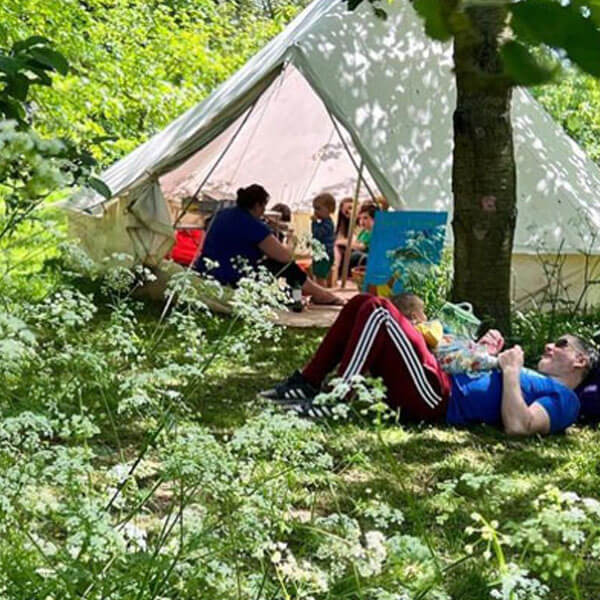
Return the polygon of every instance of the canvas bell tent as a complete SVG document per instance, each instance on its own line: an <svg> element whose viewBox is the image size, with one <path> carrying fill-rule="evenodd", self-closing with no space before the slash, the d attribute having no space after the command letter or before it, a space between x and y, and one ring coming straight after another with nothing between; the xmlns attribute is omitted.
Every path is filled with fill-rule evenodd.
<svg viewBox="0 0 600 600"><path fill-rule="evenodd" d="M159 263L173 241L173 218L164 199L200 197L203 192L234 194L238 187L256 182L268 188L273 202L286 202L295 210L310 210L310 199L321 190L332 191L338 199L354 192L359 166L364 164L365 182L363 194L383 194L395 209L452 211L451 175L453 139L452 120L456 94L452 65L452 47L429 40L409 1L398 0L387 6L388 20L375 19L367 2L351 13L342 0L315 0L302 14L215 92L100 176L113 193L110 201L85 188L67 202L75 232L96 259L114 252L127 252L149 263ZM585 267L581 249L588 250L595 265L600 243L592 236L600 227L600 170L524 90L514 90L512 111L517 169L518 217L514 249L513 295L518 301L543 290L548 284L535 254L542 253L549 261L558 248L566 256L561 278L575 296Z"/></svg>

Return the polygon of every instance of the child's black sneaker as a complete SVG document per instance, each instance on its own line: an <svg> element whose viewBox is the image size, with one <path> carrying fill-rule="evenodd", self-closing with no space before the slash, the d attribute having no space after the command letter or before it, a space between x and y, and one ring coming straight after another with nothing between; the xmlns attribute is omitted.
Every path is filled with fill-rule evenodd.
<svg viewBox="0 0 600 600"><path fill-rule="evenodd" d="M313 399L320 391L310 384L299 371L295 371L287 380L270 389L265 390L259 393L261 397L281 403L298 403Z"/></svg>

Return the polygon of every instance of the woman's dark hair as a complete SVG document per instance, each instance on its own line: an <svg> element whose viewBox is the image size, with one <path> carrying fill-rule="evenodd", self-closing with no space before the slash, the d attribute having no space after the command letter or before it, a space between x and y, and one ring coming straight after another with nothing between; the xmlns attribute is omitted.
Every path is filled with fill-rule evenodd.
<svg viewBox="0 0 600 600"><path fill-rule="evenodd" d="M350 218L344 215L343 210L344 203L345 204L354 202L351 197L346 197L341 200L338 209L336 231L336 236L338 235L344 238L347 238L349 233Z"/></svg>
<svg viewBox="0 0 600 600"><path fill-rule="evenodd" d="M253 184L245 188L239 188L237 191L236 203L238 207L247 210L252 210L255 206L259 204L263 206L267 204L269 197L268 193L261 185Z"/></svg>

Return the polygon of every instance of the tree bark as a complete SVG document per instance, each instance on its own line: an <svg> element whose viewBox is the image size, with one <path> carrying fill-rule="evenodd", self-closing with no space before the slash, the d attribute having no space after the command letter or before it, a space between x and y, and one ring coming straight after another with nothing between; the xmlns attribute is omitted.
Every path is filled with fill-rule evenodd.
<svg viewBox="0 0 600 600"><path fill-rule="evenodd" d="M510 108L511 102L511 84L502 74L502 67L498 51L499 42L507 27L507 10L503 7L470 8L469 13L473 26L455 34L454 51L457 91L457 104L454 116L453 192L454 196L454 275L452 297L454 301L469 301L485 323L499 328L506 333L510 333L510 302L511 258L517 213L516 202L516 180Z"/></svg>

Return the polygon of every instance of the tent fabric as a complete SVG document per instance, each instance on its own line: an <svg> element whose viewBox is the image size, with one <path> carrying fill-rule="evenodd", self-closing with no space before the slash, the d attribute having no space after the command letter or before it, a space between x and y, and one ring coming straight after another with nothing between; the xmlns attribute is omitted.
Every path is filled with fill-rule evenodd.
<svg viewBox="0 0 600 600"><path fill-rule="evenodd" d="M270 192L272 203L285 202L294 211L312 211L311 199L319 193L327 191L339 198L353 194L356 187L357 169L360 159L349 136L342 129L343 141L339 136L333 121L324 104L312 90L302 74L290 64L260 99L223 159L217 166L202 190L209 194L231 194L239 187L259 182ZM237 132L244 114L200 152L193 155L184 163L161 178L160 183L166 197L183 199L195 193L221 154ZM362 188L366 196L370 189L375 196L379 193L377 185L366 172L366 186ZM353 160L349 158L346 147L351 151Z"/></svg>
<svg viewBox="0 0 600 600"><path fill-rule="evenodd" d="M343 127L355 153L363 159L374 184L394 207L416 210L452 210L451 173L453 140L452 119L456 98L451 45L434 42L425 35L422 23L407 0L386 5L388 20L374 19L369 2L350 13L342 0L315 0L295 21L209 97L101 175L116 199L126 193L134 200L147 181L159 179L164 193L187 193L207 174L233 134L236 124L253 105L254 113L207 183L207 189L230 187L230 193L245 183L268 181L277 194L273 201L292 200L296 206L305 205L314 191L310 186L313 171L318 182L341 191L352 170L351 161L310 160L316 154L326 155L329 143L339 145L340 140L332 133L330 113ZM600 170L524 90L514 90L512 112L517 172L518 215L514 252L531 255L542 242L548 250L574 254L590 239L590 232L600 227L600 211L597 196L600 185ZM102 199L86 189L70 202L70 208L98 213ZM301 107L312 104L316 116L305 117ZM600 238L587 248L600 254ZM258 127L252 135L251 123ZM305 79L299 83L297 72Z"/></svg>
<svg viewBox="0 0 600 600"><path fill-rule="evenodd" d="M127 211L129 216L127 230L133 242L135 257L144 257L144 263L153 266L157 266L172 246L174 241L174 233L168 208L165 201L158 181L153 180L142 186L138 190L133 201L128 204Z"/></svg>

